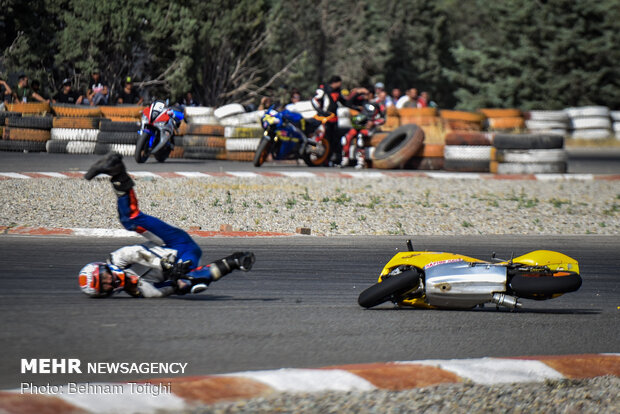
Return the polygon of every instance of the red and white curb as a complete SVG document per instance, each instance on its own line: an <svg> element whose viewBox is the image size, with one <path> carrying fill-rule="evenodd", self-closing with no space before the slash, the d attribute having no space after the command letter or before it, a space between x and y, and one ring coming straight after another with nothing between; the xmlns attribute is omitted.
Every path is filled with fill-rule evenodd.
<svg viewBox="0 0 620 414"><path fill-rule="evenodd" d="M434 172L400 171L367 171L333 172L289 171L262 171L258 172L248 171L204 172L158 172L138 171L129 174L136 178L205 178L209 179L226 177L231 178L305 178L310 179L321 178L344 179L362 179L407 178L416 177L434 179L463 179L486 180L509 180L568 181L615 180L620 180L620 174L521 174L507 175L484 173ZM0 172L0 180L19 179L64 178L83 178L84 171L66 172Z"/></svg>
<svg viewBox="0 0 620 414"><path fill-rule="evenodd" d="M607 375L620 376L620 354L583 354L579 355L500 358L406 361L386 363L335 366L316 369L289 369L241 372L221 375L160 379L130 383L99 383L81 384L85 387L90 386L92 392L61 392L42 394L24 393L20 390L0 391L0 411L14 414L79 412L96 414L111 413L151 413L161 410L177 411L191 408L198 404L209 404L268 396L280 392L304 393L328 391L369 391L379 389L399 391L450 383L470 382L487 385L509 383L541 382L547 380L590 378ZM148 390L165 390L157 393ZM106 389L116 391L108 393Z"/></svg>

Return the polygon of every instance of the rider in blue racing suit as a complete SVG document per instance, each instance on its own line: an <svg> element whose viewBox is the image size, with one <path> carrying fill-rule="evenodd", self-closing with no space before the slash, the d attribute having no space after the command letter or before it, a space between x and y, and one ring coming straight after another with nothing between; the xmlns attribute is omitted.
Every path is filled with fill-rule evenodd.
<svg viewBox="0 0 620 414"><path fill-rule="evenodd" d="M80 272L79 279L82 291L92 297L105 297L122 290L133 296L140 297L160 297L172 294L198 293L206 289L209 284L236 269L249 272L256 258L252 252L238 252L205 266L200 265L202 250L187 233L139 210L133 181L127 173L121 157L118 153L110 153L94 163L84 176L88 181L100 174L110 175L112 184L117 196L117 204L120 221L127 230L134 231L149 239L150 243L123 247L111 253L107 262L97 262L86 265ZM132 264L139 264L150 268L148 272L140 276L131 269Z"/></svg>

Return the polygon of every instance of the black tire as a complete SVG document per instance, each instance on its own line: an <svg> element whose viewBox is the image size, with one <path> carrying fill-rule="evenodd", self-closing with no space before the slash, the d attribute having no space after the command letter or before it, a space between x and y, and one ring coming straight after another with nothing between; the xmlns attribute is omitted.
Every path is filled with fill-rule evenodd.
<svg viewBox="0 0 620 414"><path fill-rule="evenodd" d="M10 117L5 120L7 126L24 128L49 130L52 128L53 120L52 116L30 116L26 117Z"/></svg>
<svg viewBox="0 0 620 414"><path fill-rule="evenodd" d="M134 156L136 163L145 163L148 159L150 155L150 151L148 149L148 143L149 135L144 133L140 134L136 144L136 150Z"/></svg>
<svg viewBox="0 0 620 414"><path fill-rule="evenodd" d="M204 147L188 147L184 149L183 158L189 159L212 160L216 160L221 154L225 153L225 149L218 148Z"/></svg>
<svg viewBox="0 0 620 414"><path fill-rule="evenodd" d="M6 119L11 118L20 117L23 115L19 112L14 112L4 111L0 111L0 126L5 125L5 123Z"/></svg>
<svg viewBox="0 0 620 414"><path fill-rule="evenodd" d="M7 151L30 152L46 152L46 142L42 141L34 141L12 140L0 140L0 151Z"/></svg>
<svg viewBox="0 0 620 414"><path fill-rule="evenodd" d="M414 124L408 124L400 127L393 131L385 138L378 145L373 156L373 166L376 168L388 169L397 168L404 168L407 163L421 148L424 140L424 131L418 126Z"/></svg>
<svg viewBox="0 0 620 414"><path fill-rule="evenodd" d="M271 148L272 141L265 138L262 138L256 150L253 161L253 165L256 167L260 167L264 163L268 156Z"/></svg>
<svg viewBox="0 0 620 414"><path fill-rule="evenodd" d="M498 149L546 149L563 148L564 144L564 137L559 135L549 134L504 134L496 133L493 139L493 146Z"/></svg>
<svg viewBox="0 0 620 414"><path fill-rule="evenodd" d="M328 158L330 153L331 149L329 142L325 137L322 137L320 141L317 144L318 153L315 153L313 148L307 147L306 150L306 154L303 155L303 159L306 164L310 167L315 167L324 165ZM309 149L312 152L308 152Z"/></svg>
<svg viewBox="0 0 620 414"><path fill-rule="evenodd" d="M139 136L136 132L101 131L97 136L97 142L104 144L127 144L136 145L138 140Z"/></svg>
<svg viewBox="0 0 620 414"><path fill-rule="evenodd" d="M541 272L519 273L513 276L509 284L512 293L518 297L530 299L540 300L549 298L556 294L560 294L573 292L579 289L582 283L582 279L578 273L566 271L557 271L553 272Z"/></svg>
<svg viewBox="0 0 620 414"><path fill-rule="evenodd" d="M358 304L365 308L370 308L381 304L391 299L397 299L401 295L416 287L419 283L420 275L416 270L409 270L397 275L388 277L383 280L383 281L372 286L365 290L359 295Z"/></svg>
<svg viewBox="0 0 620 414"><path fill-rule="evenodd" d="M116 122L108 120L102 120L99 127L100 131L113 132L131 132L136 133L140 128L140 123L136 121L137 122Z"/></svg>
<svg viewBox="0 0 620 414"><path fill-rule="evenodd" d="M155 153L154 156L157 161L161 163L165 162L166 160L169 156L172 151L172 147L170 145L166 145L166 146Z"/></svg>
<svg viewBox="0 0 620 414"><path fill-rule="evenodd" d="M443 168L447 171L468 172L490 172L490 162L487 160L474 160L452 159L445 159Z"/></svg>

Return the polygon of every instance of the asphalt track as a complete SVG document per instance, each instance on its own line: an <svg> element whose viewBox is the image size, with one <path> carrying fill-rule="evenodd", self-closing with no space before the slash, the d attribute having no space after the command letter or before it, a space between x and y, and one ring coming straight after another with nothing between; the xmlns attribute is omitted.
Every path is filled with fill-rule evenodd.
<svg viewBox="0 0 620 414"><path fill-rule="evenodd" d="M250 273L234 272L199 295L150 300L130 298L124 295L102 300L89 299L78 291L76 274L84 263L104 259L108 252L123 245L136 243L141 239L12 236L0 236L0 311L3 318L0 333L0 389L16 389L21 382L47 383L125 381L171 375L104 374L42 375L20 374L20 358L78 358L83 362L187 362L185 376L288 367L310 367L382 361L618 352L620 340L620 236L542 236L412 237L416 249L453 251L486 259L494 250L500 258L537 249L559 250L579 260L584 283L579 291L547 302L524 301L524 309L514 312L489 306L471 311L395 310L389 305L366 311L355 303L360 292L374 282L384 263L399 249L404 249L406 237L352 237L210 238L198 239L208 261L240 249L253 249L258 260Z"/></svg>

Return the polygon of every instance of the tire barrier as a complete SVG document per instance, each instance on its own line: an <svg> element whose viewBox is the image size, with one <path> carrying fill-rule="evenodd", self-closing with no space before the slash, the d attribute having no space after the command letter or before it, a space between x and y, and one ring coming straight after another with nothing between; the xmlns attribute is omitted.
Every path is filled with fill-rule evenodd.
<svg viewBox="0 0 620 414"><path fill-rule="evenodd" d="M508 109L484 108L478 111L487 118L483 122L484 128L489 131L498 131L515 132L523 130L525 127L525 122L523 115L519 109Z"/></svg>
<svg viewBox="0 0 620 414"><path fill-rule="evenodd" d="M236 103L232 103L219 107L213 111L213 115L219 120L236 115L245 113L245 108L240 104Z"/></svg>
<svg viewBox="0 0 620 414"><path fill-rule="evenodd" d="M603 106L584 106L586 107L567 108L566 111L570 120L570 124L572 128L571 137L576 139L595 140L607 139L613 135L612 131L611 114L608 108Z"/></svg>
<svg viewBox="0 0 620 414"><path fill-rule="evenodd" d="M455 130L478 131L482 131L482 123L484 119L484 114L461 111L447 110L440 110L440 118L442 119L447 130Z"/></svg>
<svg viewBox="0 0 620 414"><path fill-rule="evenodd" d="M101 117L102 113L99 107L94 107L82 105L58 104L52 104L51 108L55 116L62 117Z"/></svg>
<svg viewBox="0 0 620 414"><path fill-rule="evenodd" d="M241 161L253 161L253 156L260 142L260 140L263 134L263 129L259 127L238 127L226 126L224 133L225 138L226 158L228 160ZM252 157L250 157L245 154L235 154L237 153L252 153Z"/></svg>
<svg viewBox="0 0 620 414"><path fill-rule="evenodd" d="M136 149L136 145L126 144L110 144L96 143L93 149L93 154L103 155L109 152L116 152L124 156L130 157L134 155Z"/></svg>
<svg viewBox="0 0 620 414"><path fill-rule="evenodd" d="M22 128L5 127L3 131L3 140L20 141L29 141L44 142L50 139L50 132L49 130Z"/></svg>
<svg viewBox="0 0 620 414"><path fill-rule="evenodd" d="M239 126L260 127L260 118L264 115L264 111L254 111L252 112L247 112L239 114L232 115L224 118L218 118L221 125L228 126Z"/></svg>
<svg viewBox="0 0 620 414"><path fill-rule="evenodd" d="M99 129L100 127L101 118L77 117L53 117L52 128L64 128L87 129Z"/></svg>
<svg viewBox="0 0 620 414"><path fill-rule="evenodd" d="M6 125L5 124L6 120L10 118L20 117L23 115L19 112L0 111L0 126Z"/></svg>
<svg viewBox="0 0 620 414"><path fill-rule="evenodd" d="M97 135L96 139L97 143L106 144L136 145L139 135L137 131L131 132L104 131L100 131Z"/></svg>
<svg viewBox="0 0 620 414"><path fill-rule="evenodd" d="M11 103L6 105L7 111L12 112L18 112L24 114L45 114L50 112L50 104L46 102L31 102L23 103L17 102L19 103Z"/></svg>
<svg viewBox="0 0 620 414"><path fill-rule="evenodd" d="M244 152L250 151L255 152L260 142L261 138L238 138L236 139L226 139L225 143L225 147L227 152L239 151Z"/></svg>
<svg viewBox="0 0 620 414"><path fill-rule="evenodd" d="M93 129L82 129L60 128L51 128L51 140L72 141L80 141L93 142L97 141L97 137L100 131Z"/></svg>
<svg viewBox="0 0 620 414"><path fill-rule="evenodd" d="M46 141L30 141L8 140L0 140L0 151L6 151L29 152L46 152Z"/></svg>
<svg viewBox="0 0 620 414"><path fill-rule="evenodd" d="M53 120L52 116L28 116L26 117L8 117L5 121L5 125L9 127L25 128L34 129L50 130L52 128Z"/></svg>
<svg viewBox="0 0 620 414"><path fill-rule="evenodd" d="M567 137L570 126L568 114L562 110L534 110L536 111L531 111L527 114L526 127L529 132L543 134L555 134Z"/></svg>
<svg viewBox="0 0 620 414"><path fill-rule="evenodd" d="M55 153L78 154L91 154L95 153L96 143L97 142L77 141L51 140L46 143L46 149L48 153Z"/></svg>
<svg viewBox="0 0 620 414"><path fill-rule="evenodd" d="M616 139L620 139L620 111L611 111L610 114L613 123L612 124L612 128L614 132L614 135Z"/></svg>
<svg viewBox="0 0 620 414"><path fill-rule="evenodd" d="M444 168L444 150L445 146L441 144L428 144L424 143L421 148L405 165L404 169L427 170L440 170Z"/></svg>
<svg viewBox="0 0 620 414"><path fill-rule="evenodd" d="M101 120L99 130L103 132L131 132L136 133L140 128L140 123L136 121L124 122L114 121L106 119Z"/></svg>
<svg viewBox="0 0 620 414"><path fill-rule="evenodd" d="M194 147L183 147L184 151L183 157L191 159L218 160L226 159L226 153L225 148L206 147L200 146L196 146Z"/></svg>
<svg viewBox="0 0 620 414"><path fill-rule="evenodd" d="M564 137L554 134L496 134L493 141L493 148L491 152L491 161L489 165L490 172L500 174L534 174L565 173L567 169L567 157L564 148Z"/></svg>
<svg viewBox="0 0 620 414"><path fill-rule="evenodd" d="M385 169L404 168L409 160L421 149L425 137L424 132L420 127L414 124L408 124L400 127L390 133L376 148L372 158L373 166L377 168Z"/></svg>
<svg viewBox="0 0 620 414"><path fill-rule="evenodd" d="M453 131L445 134L445 145L491 145L493 141L495 134L491 133L476 132L460 131Z"/></svg>
<svg viewBox="0 0 620 414"><path fill-rule="evenodd" d="M196 147L202 147L226 149L226 139L222 137L217 136L197 135L186 135L182 137L175 137L175 141L179 138L179 145L185 148Z"/></svg>
<svg viewBox="0 0 620 414"><path fill-rule="evenodd" d="M186 134L201 135L225 136L225 127L220 125L191 124L188 124L186 130Z"/></svg>
<svg viewBox="0 0 620 414"><path fill-rule="evenodd" d="M134 105L117 105L115 106L103 106L99 107L104 117L115 121L119 121L124 120L125 122L129 121L133 119L140 119L142 113L145 108L146 107Z"/></svg>
<svg viewBox="0 0 620 414"><path fill-rule="evenodd" d="M446 145L444 149L444 169L447 171L472 172L488 172L491 159L491 146L487 145Z"/></svg>

